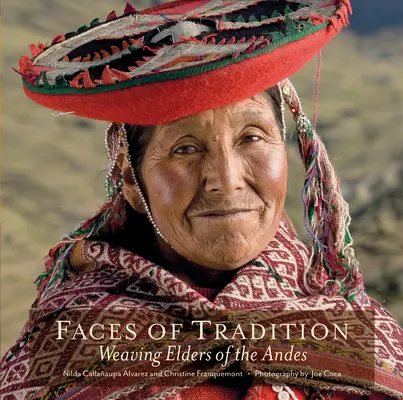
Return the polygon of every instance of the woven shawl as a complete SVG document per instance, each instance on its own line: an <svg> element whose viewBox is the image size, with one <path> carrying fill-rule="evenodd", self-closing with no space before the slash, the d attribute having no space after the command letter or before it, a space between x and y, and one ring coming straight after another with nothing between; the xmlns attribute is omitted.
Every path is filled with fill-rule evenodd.
<svg viewBox="0 0 403 400"><path fill-rule="evenodd" d="M188 374L198 369L217 373L225 369L221 363L177 360L169 362L162 358L159 366L152 366L150 361L100 360L98 345L84 340L56 340L55 320L73 320L87 326L100 321L136 322L137 339L129 343L115 342L126 350L166 351L168 345L192 346L198 351L212 351L232 345L234 350L243 347L262 356L268 345L268 340L255 341L233 338L218 340L198 340L192 329L185 329L176 340L146 340L145 328L153 321L168 326L179 321L185 325L191 320L218 320L227 323L230 331L237 324L249 318L263 325L282 322L311 324L315 322L330 326L334 322L348 321L350 327L348 340L315 342L308 340L291 342L295 349L307 351L307 360L303 362L281 360L262 362L240 361L240 368L255 376L248 398L253 399L254 387L276 383L267 373L296 370L309 371L330 370L335 377L306 378L291 376L281 378L283 383L361 395L380 394L403 399L403 335L400 326L382 306L368 296L349 302L340 296L330 297L319 293L308 293L304 285L313 266L312 251L282 222L273 240L258 257L239 269L233 278L211 302L206 298L163 268L123 248L114 247L105 242L85 240L83 247L84 259L95 264L93 272L71 275L67 281L48 295L38 309L32 311L17 343L3 357L0 368L0 394L3 399L93 399L97 398L120 399L179 399L185 385L191 387L207 380L204 376L177 378L139 377L140 372L169 370ZM64 371L95 371L91 377L63 376ZM274 340L270 342L273 350L291 346L290 341ZM231 352L229 364L236 362Z"/></svg>

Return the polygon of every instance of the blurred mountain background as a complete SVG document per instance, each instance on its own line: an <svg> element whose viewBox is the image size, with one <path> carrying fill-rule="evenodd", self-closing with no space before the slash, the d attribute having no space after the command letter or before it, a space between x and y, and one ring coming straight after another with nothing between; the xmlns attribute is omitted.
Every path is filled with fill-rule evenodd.
<svg viewBox="0 0 403 400"><path fill-rule="evenodd" d="M18 66L19 56L29 54L28 44L48 41L58 34L67 32L87 23L96 17L105 18L112 9L122 12L125 0L69 0L2 0L3 42L3 114L2 234L1 269L1 354L15 342L28 316L28 310L37 294L33 279L43 268L42 258L66 230L71 230L78 222L91 216L104 201L104 175L107 162L103 145L103 136L106 123L88 120L71 115L52 117L52 111L41 107L28 100L23 93L19 76L10 69ZM341 186L353 217L351 226L357 257L361 262L368 292L380 301L403 323L403 42L403 2L394 0L352 0L354 13L350 26L323 51L319 105L318 131L323 138L341 181ZM290 122L288 149L290 167L287 210L303 238L308 239L303 225L301 195L304 173ZM293 78L308 115L312 117L316 70L316 60ZM141 10L159 2L132 0L136 7Z"/></svg>

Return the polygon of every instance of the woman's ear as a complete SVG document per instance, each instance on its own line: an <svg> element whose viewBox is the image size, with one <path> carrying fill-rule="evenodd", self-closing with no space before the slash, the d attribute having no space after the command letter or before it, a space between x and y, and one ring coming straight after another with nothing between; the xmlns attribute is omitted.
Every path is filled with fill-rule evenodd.
<svg viewBox="0 0 403 400"><path fill-rule="evenodd" d="M121 146L120 152L118 156L117 163L122 173L123 180L122 191L123 195L125 199L132 207L136 211L143 214L146 214L146 210L142 201L140 194L136 185L132 174L132 170L127 158L127 151L125 147Z"/></svg>

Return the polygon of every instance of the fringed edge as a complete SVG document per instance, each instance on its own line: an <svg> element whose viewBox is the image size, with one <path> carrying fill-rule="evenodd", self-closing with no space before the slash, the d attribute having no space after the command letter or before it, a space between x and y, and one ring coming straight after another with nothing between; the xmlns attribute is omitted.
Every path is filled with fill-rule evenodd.
<svg viewBox="0 0 403 400"><path fill-rule="evenodd" d="M105 141L108 157L110 164L105 183L107 195L107 201L95 215L89 219L82 222L70 233L62 237L61 241L50 250L45 260L45 269L35 280L38 290L37 305L50 294L49 293L68 279L68 272L76 273L70 262L70 254L73 248L74 244L97 234L104 229L110 232L114 232L118 228L123 226L126 220L126 213L125 200L122 191L122 173L116 164L121 145L120 130L116 128L116 124L110 124L106 132Z"/></svg>
<svg viewBox="0 0 403 400"><path fill-rule="evenodd" d="M297 124L299 150L306 170L306 176L302 196L304 207L304 219L306 228L313 240L313 247L312 262L307 270L305 279L306 289L309 293L319 292L331 296L342 295L351 303L359 292L363 293L363 281L359 263L354 254L353 241L349 229L351 219L348 206L342 196L339 181L330 162L324 145L303 112L299 98L291 82L287 79L279 84L284 98Z"/></svg>

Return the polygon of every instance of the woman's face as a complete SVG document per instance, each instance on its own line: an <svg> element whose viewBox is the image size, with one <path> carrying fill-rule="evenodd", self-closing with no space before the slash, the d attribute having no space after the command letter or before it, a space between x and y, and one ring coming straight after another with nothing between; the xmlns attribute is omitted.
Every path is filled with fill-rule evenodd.
<svg viewBox="0 0 403 400"><path fill-rule="evenodd" d="M159 229L179 255L197 264L217 270L228 270L238 268L257 256L273 238L278 228L282 214L286 192L287 176L287 162L285 148L274 114L272 100L263 92L250 99L164 124L158 125L145 153L141 171L152 214Z"/></svg>

